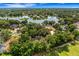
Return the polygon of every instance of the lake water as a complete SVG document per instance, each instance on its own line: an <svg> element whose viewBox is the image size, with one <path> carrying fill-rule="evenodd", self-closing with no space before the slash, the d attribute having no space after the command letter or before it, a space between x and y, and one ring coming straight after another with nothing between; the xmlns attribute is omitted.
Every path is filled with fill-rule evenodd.
<svg viewBox="0 0 79 59"><path fill-rule="evenodd" d="M8 20L6 19L11 20L19 20L23 18L28 18L27 22L28 20L28 22L37 23L42 23L47 20L48 21L56 21L54 22L58 23L58 18L54 16L48 16L48 18L46 19L42 19L34 20L28 16L24 16L20 17L0 17L0 19L3 19Z"/></svg>

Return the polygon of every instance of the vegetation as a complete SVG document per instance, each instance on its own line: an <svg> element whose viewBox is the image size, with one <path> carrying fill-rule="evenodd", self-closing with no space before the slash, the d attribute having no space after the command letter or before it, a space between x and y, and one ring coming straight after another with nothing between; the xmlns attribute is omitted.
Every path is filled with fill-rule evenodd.
<svg viewBox="0 0 79 59"><path fill-rule="evenodd" d="M76 43L76 40L78 43L79 39L79 30L75 24L75 23L79 22L79 17L78 19L79 13L78 15L79 9L29 9L31 10L27 9L14 9L16 10L12 9L8 10L9 9L3 10L5 9L0 9L0 15L1 17L5 17L7 15L8 17L12 17L27 16L27 15L35 20L38 19L36 20L41 19L39 20L44 19L45 19L49 16L56 16L59 20L57 24L55 21L45 21L42 23L41 24L37 23L33 23L26 21L29 19L24 18L20 20L4 20L0 19L0 43L3 44L4 44L9 41L10 42L6 45L9 45L9 50L5 49L5 53L4 51L1 55L8 55L19 56L40 55L51 55L56 56L61 55L65 55L64 53L67 53L62 51L66 51L64 50L68 51L72 49L69 47L73 47ZM72 54L68 54L66 55L71 55ZM12 38L13 36L14 38L13 40ZM16 41L15 39L16 37L17 39ZM70 45L70 46L68 45L69 43ZM70 51L69 53L71 53ZM6 49L6 46L5 47ZM71 49L68 49L69 48Z"/></svg>

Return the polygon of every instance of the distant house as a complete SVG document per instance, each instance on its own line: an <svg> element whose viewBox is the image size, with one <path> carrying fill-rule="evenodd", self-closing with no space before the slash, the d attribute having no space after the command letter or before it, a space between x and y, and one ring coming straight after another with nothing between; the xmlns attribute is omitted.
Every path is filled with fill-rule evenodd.
<svg viewBox="0 0 79 59"><path fill-rule="evenodd" d="M49 25L44 27L47 28L50 32L51 30L55 31L55 29L51 26Z"/></svg>
<svg viewBox="0 0 79 59"><path fill-rule="evenodd" d="M13 29L18 27L18 25L14 24L13 24L9 26Z"/></svg>
<svg viewBox="0 0 79 59"><path fill-rule="evenodd" d="M46 27L49 31L52 36L55 32L55 28L54 28L51 26L45 26L45 29Z"/></svg>
<svg viewBox="0 0 79 59"><path fill-rule="evenodd" d="M76 22L75 24L77 28L76 30L79 30L79 22Z"/></svg>

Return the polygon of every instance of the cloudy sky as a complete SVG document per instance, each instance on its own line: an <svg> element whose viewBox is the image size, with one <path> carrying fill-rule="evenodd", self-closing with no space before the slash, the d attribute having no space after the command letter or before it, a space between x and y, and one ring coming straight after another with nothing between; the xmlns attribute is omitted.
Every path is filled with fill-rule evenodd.
<svg viewBox="0 0 79 59"><path fill-rule="evenodd" d="M79 3L0 3L0 8L79 8Z"/></svg>

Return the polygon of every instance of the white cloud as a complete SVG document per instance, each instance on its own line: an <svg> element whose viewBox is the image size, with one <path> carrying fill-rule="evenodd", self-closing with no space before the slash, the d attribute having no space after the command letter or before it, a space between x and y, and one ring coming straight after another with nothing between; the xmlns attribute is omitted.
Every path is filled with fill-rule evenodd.
<svg viewBox="0 0 79 59"><path fill-rule="evenodd" d="M9 8L23 8L32 7L36 5L37 4L30 4L32 3L25 4L21 4L17 3L19 4L15 3L13 4L6 4L6 7Z"/></svg>
<svg viewBox="0 0 79 59"><path fill-rule="evenodd" d="M60 3L64 1L65 0L0 0L0 3ZM71 0L67 0L69 1ZM72 0L74 1L76 0ZM79 0L78 0L78 1L79 1Z"/></svg>

